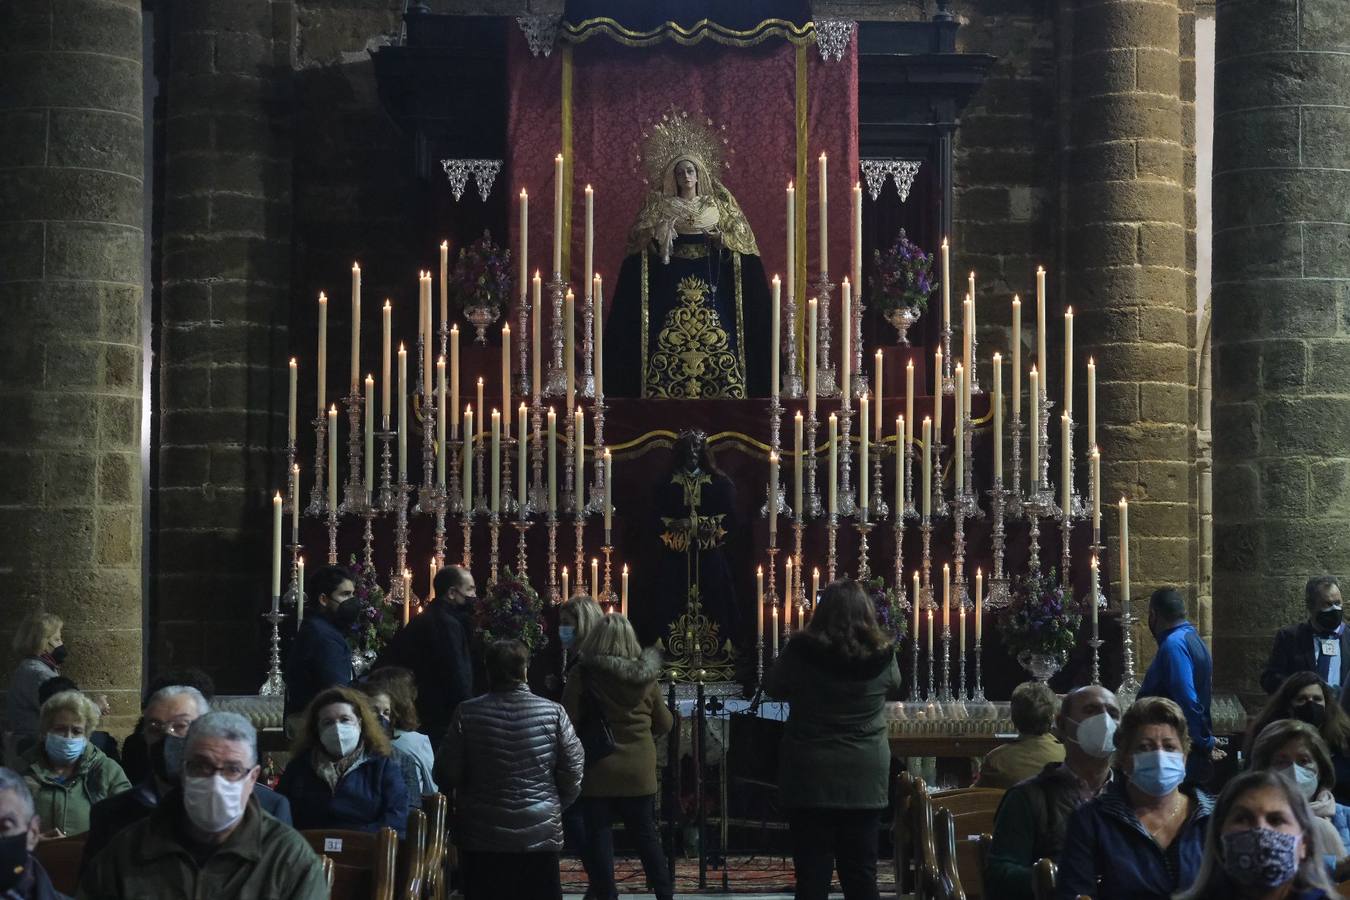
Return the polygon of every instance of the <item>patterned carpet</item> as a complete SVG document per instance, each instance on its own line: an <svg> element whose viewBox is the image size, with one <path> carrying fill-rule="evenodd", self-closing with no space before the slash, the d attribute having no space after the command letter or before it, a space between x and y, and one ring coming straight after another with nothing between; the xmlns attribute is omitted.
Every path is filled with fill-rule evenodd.
<svg viewBox="0 0 1350 900"><path fill-rule="evenodd" d="M734 856L729 859L727 875L728 892L735 894L791 894L795 886L791 858L775 856ZM648 893L640 862L635 858L618 858L615 868L620 895ZM676 864L675 887L678 894L696 894L699 890L697 860L678 859ZM586 890L586 878L580 862L574 858L563 858L562 863L563 893L581 895ZM884 897L893 887L893 876L885 860L880 860L878 882ZM722 870L709 868L707 872L707 887L709 892L722 893ZM836 880L832 890L837 892L839 888Z"/></svg>

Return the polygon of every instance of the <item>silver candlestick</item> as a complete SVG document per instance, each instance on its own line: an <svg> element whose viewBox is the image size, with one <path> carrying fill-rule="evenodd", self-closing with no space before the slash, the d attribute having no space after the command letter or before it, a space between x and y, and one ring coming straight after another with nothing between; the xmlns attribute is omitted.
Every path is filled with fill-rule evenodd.
<svg viewBox="0 0 1350 900"><path fill-rule="evenodd" d="M314 480L309 503L303 513L308 516L320 518L326 511L327 501L325 476L327 417L326 413L321 412L313 421L316 439L315 447Z"/></svg>
<svg viewBox="0 0 1350 900"><path fill-rule="evenodd" d="M827 580L832 583L836 580L838 515L832 512L826 516L827 524Z"/></svg>
<svg viewBox="0 0 1350 900"><path fill-rule="evenodd" d="M909 520L916 520L920 517L914 501L915 494L913 478L914 464L916 453L914 441L906 439L903 435L897 439L904 442L905 465L904 476L905 481L903 518Z"/></svg>
<svg viewBox="0 0 1350 900"><path fill-rule="evenodd" d="M544 379L543 392L545 397L556 397L566 395L566 371L563 364L564 341L563 302L567 286L560 272L555 272L548 285L553 314L551 332L552 358Z"/></svg>
<svg viewBox="0 0 1350 900"><path fill-rule="evenodd" d="M476 515L487 515L490 511L490 506L486 482L487 475L485 462L487 437L480 428L480 420L476 419L474 425L476 433L474 441L474 463L475 497L473 505L473 510Z"/></svg>
<svg viewBox="0 0 1350 900"><path fill-rule="evenodd" d="M770 411L770 452L779 455L780 463L780 475L782 471L781 460L781 417L783 410L776 391L771 394ZM777 491L777 510L780 515L791 518L794 512L787 503L783 480L780 476ZM766 500L760 512L761 516L767 518L769 513L769 503L766 495Z"/></svg>
<svg viewBox="0 0 1350 900"><path fill-rule="evenodd" d="M799 399L804 395L803 377L798 365L796 328L797 306L796 297L789 291L787 297L786 316L780 321L786 321L789 326L784 334L786 338L786 351L784 355L785 366L780 374L782 393L789 399Z"/></svg>
<svg viewBox="0 0 1350 900"><path fill-rule="evenodd" d="M852 457L851 448L852 426L852 410L848 398L843 398L839 414L841 425L839 461L840 467L836 513L846 518L854 515L858 508L851 479Z"/></svg>
<svg viewBox="0 0 1350 900"><path fill-rule="evenodd" d="M765 595L761 601L763 605L757 615L757 620L763 615L762 610L766 608L771 609L776 608L777 599L776 588L776 556L779 549L771 542L767 550L769 558L767 587ZM756 686L762 684L764 672L764 637L763 628L759 627L756 643ZM785 590L785 595L790 589L789 585Z"/></svg>
<svg viewBox="0 0 1350 900"><path fill-rule="evenodd" d="M279 610L279 597L273 597L271 610L261 616L271 624L271 631L269 655L269 669L268 674L258 693L264 697L283 697L285 693L285 684L281 669L279 622L285 617Z"/></svg>
<svg viewBox="0 0 1350 900"><path fill-rule="evenodd" d="M857 574L858 581L865 582L871 577L870 568L868 538L873 526L864 516L854 521L854 527L858 535L859 554Z"/></svg>
<svg viewBox="0 0 1350 900"><path fill-rule="evenodd" d="M338 511L334 504L328 504L327 520L328 540L328 565L338 565L337 543Z"/></svg>
<svg viewBox="0 0 1350 900"><path fill-rule="evenodd" d="M853 286L851 317L852 340L853 350L851 389L854 397L859 398L869 393L870 379L863 369L863 345L862 326L865 307L862 301L861 284Z"/></svg>
<svg viewBox="0 0 1350 900"><path fill-rule="evenodd" d="M1007 607L1011 600L1009 582L1004 569L1006 547L1005 508L1007 493L1003 488L1001 476L995 476L993 487L990 491L992 518L992 543L993 567L989 583L989 592L984 604L989 608L997 610Z"/></svg>
<svg viewBox="0 0 1350 900"><path fill-rule="evenodd" d="M890 513L890 507L885 499L883 485L883 464L884 444L880 442L873 443L871 467L871 482L872 488L869 493L868 514L871 519L878 522L888 517Z"/></svg>
<svg viewBox="0 0 1350 900"><path fill-rule="evenodd" d="M532 333L530 329L530 303L526 285L521 285L517 312L518 336L518 369L516 383L516 393L523 398L530 395L531 362L529 352L532 345Z"/></svg>
<svg viewBox="0 0 1350 900"><path fill-rule="evenodd" d="M983 519L985 515L980 506L978 494L974 489L973 422L968 412L964 414L963 431L963 446L956 451L963 453L963 485L954 485L954 490L960 489L960 505L966 517L977 520Z"/></svg>
<svg viewBox="0 0 1350 900"><path fill-rule="evenodd" d="M583 334L581 338L582 368L581 384L577 387L579 396L589 399L593 399L595 395L595 374L593 366L594 299L591 295L591 285L586 285L585 290L586 296L583 302L582 319Z"/></svg>
<svg viewBox="0 0 1350 900"><path fill-rule="evenodd" d="M548 581L548 595L550 603L556 605L567 598L560 598L557 562L557 538L558 520L555 512L551 510L547 512L546 522L548 541L547 567Z"/></svg>
<svg viewBox="0 0 1350 900"><path fill-rule="evenodd" d="M516 571L517 576L528 581L527 570L528 561L527 552L527 532L531 525L530 520L523 518L519 518L513 523L518 532Z"/></svg>
<svg viewBox="0 0 1350 900"><path fill-rule="evenodd" d="M532 427L531 446L531 480L528 494L527 515L541 515L546 512L548 503L547 490L543 477L543 471L545 463L545 451L543 433L543 406L541 398L536 394L531 403L531 423Z"/></svg>
<svg viewBox="0 0 1350 900"><path fill-rule="evenodd" d="M492 584L498 581L499 565L500 515L495 511L489 514L489 572L488 583Z"/></svg>
<svg viewBox="0 0 1350 900"><path fill-rule="evenodd" d="M592 513L603 514L606 483L611 476L605 457L604 429L605 419L605 402L602 388L600 393L596 396L592 408L594 438L593 461L593 476L590 488L590 498L587 506Z"/></svg>
<svg viewBox="0 0 1350 900"><path fill-rule="evenodd" d="M1023 425L1019 406L1012 415L1010 435L1011 441L1012 476L1011 491L1006 494L1006 513L1009 518L1015 520L1021 516L1023 497L1021 481L1022 459L1021 449Z"/></svg>
<svg viewBox="0 0 1350 900"><path fill-rule="evenodd" d="M504 437L500 443L501 460L499 477L500 491L500 513L503 518L510 518L515 516L519 511L516 486L512 476L512 462L516 455L515 449L518 438L510 437Z"/></svg>
<svg viewBox="0 0 1350 900"><path fill-rule="evenodd" d="M347 407L349 424L348 449L349 475L344 487L340 512L361 515L368 505L363 477L363 444L362 415L364 407L364 398L359 391L354 391L343 400Z"/></svg>
<svg viewBox="0 0 1350 900"><path fill-rule="evenodd" d="M565 422L564 438L563 483L560 487L559 507L562 511L575 514L580 510L584 515L585 497L576 498L574 489L575 481L574 472L579 449L584 455L584 449L578 448L574 413L568 409Z"/></svg>
<svg viewBox="0 0 1350 900"><path fill-rule="evenodd" d="M806 445L802 448L806 457L804 461L805 477L803 504L805 509L800 512L803 518L812 519L820 517L823 511L823 505L817 488L816 469L816 457L818 422L815 410L809 410L806 421Z"/></svg>
<svg viewBox="0 0 1350 900"><path fill-rule="evenodd" d="M839 386L831 353L830 305L834 286L829 280L828 272L822 271L813 286L816 294L818 305L817 329L818 333L818 354L816 376L817 397L833 397L839 395Z"/></svg>
<svg viewBox="0 0 1350 900"><path fill-rule="evenodd" d="M945 397L955 394L955 387L953 375L952 344L952 330L950 321L944 321L941 336L943 355L942 393Z"/></svg>

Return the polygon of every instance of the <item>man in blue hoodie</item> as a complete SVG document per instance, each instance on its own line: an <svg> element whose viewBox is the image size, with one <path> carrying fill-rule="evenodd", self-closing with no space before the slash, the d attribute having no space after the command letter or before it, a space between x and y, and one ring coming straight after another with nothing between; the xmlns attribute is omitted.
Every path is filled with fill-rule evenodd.
<svg viewBox="0 0 1350 900"><path fill-rule="evenodd" d="M1151 595L1148 614L1148 626L1159 646L1139 690L1138 697L1159 696L1170 699L1183 710L1191 743L1187 764L1187 782L1203 786L1213 774L1213 762L1227 755L1217 748L1211 723L1212 659L1209 651L1193 625L1188 621L1185 599L1177 588L1165 587L1157 590Z"/></svg>

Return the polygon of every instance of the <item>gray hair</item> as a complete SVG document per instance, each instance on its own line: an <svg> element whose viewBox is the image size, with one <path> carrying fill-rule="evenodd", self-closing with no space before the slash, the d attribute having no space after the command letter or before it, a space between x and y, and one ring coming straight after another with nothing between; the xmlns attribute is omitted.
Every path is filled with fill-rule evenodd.
<svg viewBox="0 0 1350 900"><path fill-rule="evenodd" d="M213 738L243 743L250 748L253 764L257 763L256 729L245 717L237 713L220 711L206 714L191 723L186 739L185 755L191 753L195 743L204 738Z"/></svg>
<svg viewBox="0 0 1350 900"><path fill-rule="evenodd" d="M144 707L147 708L156 703L169 700L177 696L187 695L193 699L197 708L197 717L206 715L211 712L209 703L201 692L195 687L184 685L170 685L155 691L148 699Z"/></svg>
<svg viewBox="0 0 1350 900"><path fill-rule="evenodd" d="M31 791L23 777L13 770L6 767L0 767L0 792L12 792L18 797L26 812L27 818L31 820L35 814L35 809Z"/></svg>

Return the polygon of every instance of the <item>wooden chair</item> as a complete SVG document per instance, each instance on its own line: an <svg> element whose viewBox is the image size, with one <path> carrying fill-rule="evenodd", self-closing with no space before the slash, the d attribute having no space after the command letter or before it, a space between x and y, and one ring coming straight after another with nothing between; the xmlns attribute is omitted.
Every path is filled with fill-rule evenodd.
<svg viewBox="0 0 1350 900"><path fill-rule="evenodd" d="M1033 869L1033 895L1036 900L1054 900L1055 894L1057 871L1057 866L1051 858L1043 858L1037 861Z"/></svg>
<svg viewBox="0 0 1350 900"><path fill-rule="evenodd" d="M954 815L957 839L985 833L992 833L997 810L1005 793L1002 789L977 789L962 790L958 793L943 792L932 797L933 806L947 808Z"/></svg>
<svg viewBox="0 0 1350 900"><path fill-rule="evenodd" d="M920 779L916 778L910 812L910 829L913 836L915 866L917 871L931 870L931 877L925 876L916 880L915 900L930 900L937 896L935 886L940 879L940 868L938 864L934 833L934 818L933 807L926 784Z"/></svg>
<svg viewBox="0 0 1350 900"><path fill-rule="evenodd" d="M321 855L320 858L327 889L331 892L334 878L334 865L332 859L326 855Z"/></svg>
<svg viewBox="0 0 1350 900"><path fill-rule="evenodd" d="M65 838L41 840L33 853L49 876L56 891L72 896L76 893L79 881L81 863L86 837L82 834Z"/></svg>
<svg viewBox="0 0 1350 900"><path fill-rule="evenodd" d="M397 870L397 887L395 896L404 900L421 900L425 873L428 822L426 814L421 809L414 809L409 811L405 838L399 842Z"/></svg>
<svg viewBox="0 0 1350 900"><path fill-rule="evenodd" d="M397 866L398 837L392 828L385 827L374 833L335 829L313 829L300 832L316 852L329 856L333 859L334 877L330 896L331 900L395 900L395 885Z"/></svg>
<svg viewBox="0 0 1350 900"><path fill-rule="evenodd" d="M423 886L424 895L432 900L445 900L446 894L447 868L453 864L448 839L448 798L443 794L437 793L423 797L423 807L428 817L428 834Z"/></svg>
<svg viewBox="0 0 1350 900"><path fill-rule="evenodd" d="M916 779L910 772L900 772L896 779L896 788L893 809L893 857L894 873L897 893L913 893L915 879L913 867L915 855L911 818L911 810Z"/></svg>

